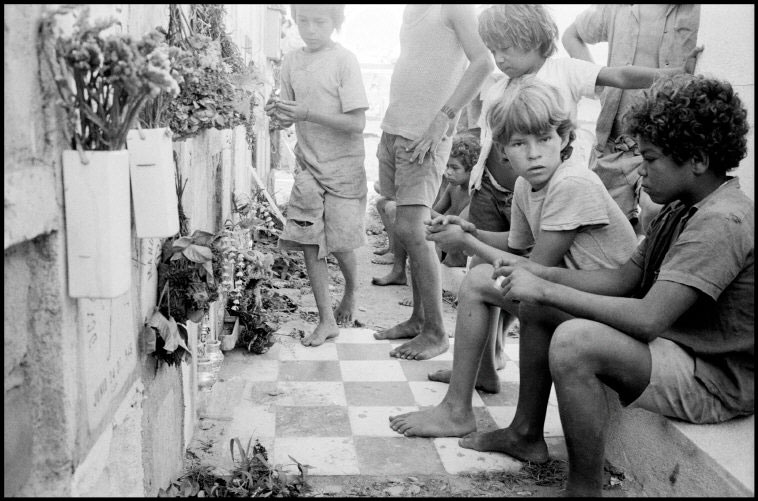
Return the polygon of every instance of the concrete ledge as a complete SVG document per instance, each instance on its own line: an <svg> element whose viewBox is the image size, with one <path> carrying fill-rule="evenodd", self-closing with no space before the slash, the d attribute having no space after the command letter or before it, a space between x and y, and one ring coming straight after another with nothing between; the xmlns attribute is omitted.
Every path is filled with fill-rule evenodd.
<svg viewBox="0 0 758 501"><path fill-rule="evenodd" d="M695 425L668 418L640 409L622 409L615 392L607 390L611 420L611 428L606 447L606 459L614 466L623 470L627 478L627 486L630 492L640 496L685 497L693 496L700 497L729 497L754 496L754 416L733 419L727 422L713 425Z"/></svg>

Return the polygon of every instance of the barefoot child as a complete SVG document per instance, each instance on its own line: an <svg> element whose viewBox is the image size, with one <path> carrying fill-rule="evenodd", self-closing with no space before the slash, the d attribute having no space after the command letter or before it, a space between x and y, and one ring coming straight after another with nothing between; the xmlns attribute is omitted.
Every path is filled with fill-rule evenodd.
<svg viewBox="0 0 758 501"><path fill-rule="evenodd" d="M488 330L488 308L494 304L515 317L519 314L519 304L504 300L493 284L491 263L501 256L530 253L530 260L551 266L584 269L612 268L627 260L636 245L636 237L631 225L595 173L580 164L569 162L574 127L558 89L530 74L513 80L493 106L488 109L486 119L494 140L501 144L510 164L519 177L515 183L510 233L479 231L470 223L456 217L442 216L427 222L427 238L440 244L443 248L477 255L485 261L467 273L458 296L453 365L449 388L441 403L432 409L390 417L390 428L407 436L462 436L477 430L471 401L475 385L490 391L499 391L499 378L493 365L480 367L487 347L494 352ZM537 381L525 370L548 363L546 356L534 357L530 345L533 329L543 327L522 321L520 336L520 374L519 401L530 398L533 387L550 389L549 373L546 381ZM545 407L535 411L541 414L544 422ZM545 317L544 323L552 322L553 318Z"/></svg>
<svg viewBox="0 0 758 501"><path fill-rule="evenodd" d="M549 359L546 376L522 372L522 381L552 375L568 450L569 466L566 494L571 497L602 496L604 446L609 424L605 385L617 393L621 404L694 423L715 423L754 413L755 278L754 261L755 230L754 203L741 189L738 178L728 175L748 153L749 113L729 83L701 76L682 75L659 82L630 106L624 118L626 132L636 140L643 158L638 170L644 189L654 203L665 205L628 261L616 268L591 271L550 268L513 256L496 263L496 275L504 277L503 301L519 300L538 318L560 311L567 320L546 333L539 345ZM513 424L507 429L469 437L474 444L518 456L547 448L543 437L525 430L541 430L542 423L531 410L537 403L522 402L520 395ZM550 388L538 398L547 403Z"/></svg>
<svg viewBox="0 0 758 501"><path fill-rule="evenodd" d="M368 104L357 59L353 54L330 38L334 30L339 29L344 19L344 5L300 4L291 6L293 19L306 46L289 52L284 56L281 70L282 100L270 99L265 108L267 114L287 127L294 123L297 137L295 179L288 205L287 221L279 243L282 249L303 249L307 271L321 320L314 331L301 342L307 346L317 346L339 334L338 323L351 322L354 313L357 276L355 249L365 244L364 218L366 209L367 186L364 162L365 155L362 133L365 126L365 114ZM345 292L336 310L332 312L326 256L329 252L335 256L345 280Z"/></svg>
<svg viewBox="0 0 758 501"><path fill-rule="evenodd" d="M483 94L482 117L486 117L487 110L498 100L510 80L526 74L533 74L540 79L555 86L560 93L570 119L576 121L578 103L582 97L594 98L596 86L616 87L623 89L647 88L657 76L693 70L698 49L690 53L683 66L664 70L637 66L606 67L578 59L553 57L557 49L557 26L544 5L524 4L499 4L488 8L479 16L479 33L486 46L494 55L496 66L505 74ZM502 147L493 141L492 134L483 120L481 155L470 176L471 199L468 219L477 229L495 232L507 232L511 223L510 211L517 173L503 156ZM590 131L577 129L576 140L572 144L573 152L567 161L587 168L593 139ZM504 329L493 342L495 347L486 353L483 367L493 366L503 368L502 348L505 334ZM474 255L471 268L485 261ZM513 318L506 318L506 323L510 323Z"/></svg>
<svg viewBox="0 0 758 501"><path fill-rule="evenodd" d="M444 190L432 209L432 217L443 215L459 216L466 212L470 201L468 187L471 170L476 162L480 152L480 146L478 137L467 133L463 133L454 137L450 155L447 163L447 167L444 175L448 182ZM446 253L437 248L443 264L452 267L465 267L467 259L463 253L458 252Z"/></svg>

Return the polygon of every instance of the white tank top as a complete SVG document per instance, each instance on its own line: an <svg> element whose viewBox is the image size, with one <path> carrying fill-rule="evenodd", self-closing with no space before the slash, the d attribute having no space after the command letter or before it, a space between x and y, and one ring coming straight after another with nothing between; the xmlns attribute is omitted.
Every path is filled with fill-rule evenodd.
<svg viewBox="0 0 758 501"><path fill-rule="evenodd" d="M468 65L468 60L454 30L445 25L441 12L442 4L434 4L417 18L409 21L404 20L400 33L401 52L393 71L390 87L390 101L381 126L383 131L413 140L421 136L440 109L447 101L457 86ZM447 130L456 130L454 125Z"/></svg>

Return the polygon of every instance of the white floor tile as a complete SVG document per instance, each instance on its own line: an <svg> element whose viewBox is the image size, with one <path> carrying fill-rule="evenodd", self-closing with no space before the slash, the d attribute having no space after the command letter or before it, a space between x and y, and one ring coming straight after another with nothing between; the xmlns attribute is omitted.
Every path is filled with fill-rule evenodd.
<svg viewBox="0 0 758 501"><path fill-rule="evenodd" d="M280 381L277 385L277 391L279 394L272 396L268 403L283 406L317 406L338 405L347 406L343 382L284 382Z"/></svg>
<svg viewBox="0 0 758 501"><path fill-rule="evenodd" d="M390 428L389 423L389 416L393 416L405 413L419 410L419 408L414 406L405 406L387 407L381 406L359 407L348 406L348 415L350 420L353 436L393 437L402 436Z"/></svg>
<svg viewBox="0 0 758 501"><path fill-rule="evenodd" d="M372 329L354 328L340 328L340 335L335 339L335 343L341 344L346 343L377 344L389 344L389 340L378 340L374 338L374 334L376 331Z"/></svg>
<svg viewBox="0 0 758 501"><path fill-rule="evenodd" d="M487 471L518 471L524 464L505 454L494 452L481 452L470 449L463 448L458 445L459 438L435 438L433 441L445 469L450 474L469 473Z"/></svg>
<svg viewBox="0 0 758 501"><path fill-rule="evenodd" d="M279 364L277 360L261 360L250 356L250 360L246 360L243 364L238 364L235 368L233 376L227 378L229 381L240 378L249 381L277 381L279 372Z"/></svg>
<svg viewBox="0 0 758 501"><path fill-rule="evenodd" d="M441 402L446 393L449 386L448 384L434 381L412 381L408 383L414 396L417 406L436 406ZM485 405L480 396L475 392L473 392L472 399L472 406L479 407Z"/></svg>
<svg viewBox="0 0 758 501"><path fill-rule="evenodd" d="M311 438L303 437L292 437L290 438L275 438L274 443L274 455L270 459L273 464L282 464L288 473L298 473L298 468L289 456L301 463L311 466L308 475L359 475L358 460L352 438L334 437L336 438L326 437Z"/></svg>
<svg viewBox="0 0 758 501"><path fill-rule="evenodd" d="M227 434L228 440L237 436L245 447L250 436L254 439L264 437L275 437L275 431L276 415L274 406L270 405L261 406L251 405L243 399L240 404L233 411L233 419L228 428Z"/></svg>
<svg viewBox="0 0 758 501"><path fill-rule="evenodd" d="M317 347L304 346L299 342L291 342L282 345L280 350L278 359L282 361L301 360L321 361L328 360L338 360L337 350L334 342L329 341Z"/></svg>
<svg viewBox="0 0 758 501"><path fill-rule="evenodd" d="M355 361L340 361L342 380L346 382L365 381L379 382L386 381L405 381L406 377L398 360L375 361L357 360Z"/></svg>

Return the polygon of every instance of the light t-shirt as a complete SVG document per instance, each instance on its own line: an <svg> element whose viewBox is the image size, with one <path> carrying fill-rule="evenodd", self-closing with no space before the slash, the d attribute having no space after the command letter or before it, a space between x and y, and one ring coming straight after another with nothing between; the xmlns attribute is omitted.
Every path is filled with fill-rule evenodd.
<svg viewBox="0 0 758 501"><path fill-rule="evenodd" d="M358 109L365 109L369 107L362 79L360 67L355 55L337 43L331 47L310 53L301 48L291 51L284 56L281 69L282 99L293 100L306 106L309 110L327 113L344 113ZM309 121L300 121L295 124L297 143L294 150L298 163L309 170L327 192L345 198L361 198L368 192L364 162L365 156L363 136L361 132L346 132Z"/></svg>
<svg viewBox="0 0 758 501"><path fill-rule="evenodd" d="M594 140L594 133L590 130L577 122L577 107L581 97L595 98L595 87L598 74L603 66L578 59L570 58L551 58L546 59L543 65L536 73L536 77L556 87L561 95L571 118L576 126L575 132L576 138L572 144L573 152L567 162L574 163L587 167L591 150ZM481 151L477 163L472 169L469 185L471 191L479 189L487 157L490 153L492 145L491 131L486 122L486 115L489 108L503 93L510 77L502 73L497 81L482 92L483 100L479 123L481 130Z"/></svg>
<svg viewBox="0 0 758 501"><path fill-rule="evenodd" d="M540 231L566 231L578 229L577 235L563 258L563 265L570 269L583 269L618 268L627 261L636 247L637 241L634 230L597 175L585 166L564 162L555 172L545 187L535 192L524 177L517 178L514 190L508 246L514 249L526 250L531 248L536 241Z"/></svg>

